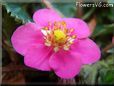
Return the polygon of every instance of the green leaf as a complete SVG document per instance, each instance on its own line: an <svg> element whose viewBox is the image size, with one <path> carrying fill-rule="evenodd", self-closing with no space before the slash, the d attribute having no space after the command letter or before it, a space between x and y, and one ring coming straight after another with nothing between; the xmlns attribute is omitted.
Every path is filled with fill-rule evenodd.
<svg viewBox="0 0 114 86"><path fill-rule="evenodd" d="M99 75L100 73L100 78L99 83L104 84L108 84L106 83L110 84L114 84L114 69L104 69L100 70L100 71Z"/></svg>
<svg viewBox="0 0 114 86"><path fill-rule="evenodd" d="M8 43L9 45L10 43L11 36L13 32L17 27L18 26L22 23L18 22L15 22L15 18L10 16L11 15L7 13L5 8L3 7L2 11L4 15L1 17L3 18L2 25L3 23L2 28L3 36L6 40Z"/></svg>
<svg viewBox="0 0 114 86"><path fill-rule="evenodd" d="M88 84L95 84L97 73L97 67L91 65L87 65L85 66L84 67L82 71L81 72L82 77L83 75L84 81L87 85Z"/></svg>
<svg viewBox="0 0 114 86"><path fill-rule="evenodd" d="M22 21L22 23L24 23L28 22L32 21L32 20L29 15L26 11L24 7L23 6L23 5L16 3L5 3L5 6L8 13L11 13L11 16L16 17L14 18Z"/></svg>
<svg viewBox="0 0 114 86"><path fill-rule="evenodd" d="M107 18L110 19L112 21L114 21L114 7L113 7L109 9L109 14L105 16L109 17ZM114 4L113 3L113 5L114 5Z"/></svg>
<svg viewBox="0 0 114 86"><path fill-rule="evenodd" d="M108 63L106 61L102 60L103 61L100 61L94 64L90 65L85 65L82 70L80 74L83 78L85 83L88 84L95 84L97 81L97 79L99 71L103 71L104 69L108 69L109 67ZM104 73L102 74L101 72L102 75L99 75L101 79L101 76L102 76L106 75ZM104 71L107 72L107 70ZM110 59L111 59L111 58L110 57Z"/></svg>
<svg viewBox="0 0 114 86"><path fill-rule="evenodd" d="M73 2L69 3L53 3L53 6L61 12L64 16L68 17L72 17L76 16L76 10L75 3L71 3Z"/></svg>
<svg viewBox="0 0 114 86"><path fill-rule="evenodd" d="M96 27L96 28L93 34L91 35L94 37L102 35L106 35L114 32L114 24L108 25L99 25L99 23Z"/></svg>
<svg viewBox="0 0 114 86"><path fill-rule="evenodd" d="M96 8L92 8L81 18L85 20L86 19L89 17L90 17L90 15L94 12Z"/></svg>

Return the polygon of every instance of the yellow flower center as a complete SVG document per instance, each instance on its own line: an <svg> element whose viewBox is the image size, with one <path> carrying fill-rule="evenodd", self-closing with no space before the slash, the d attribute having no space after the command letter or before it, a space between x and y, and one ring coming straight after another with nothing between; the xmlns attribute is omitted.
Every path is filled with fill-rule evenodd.
<svg viewBox="0 0 114 86"><path fill-rule="evenodd" d="M48 26L45 27L41 30L44 36L45 43L44 44L49 47L50 47L50 46L54 48L52 49L56 52L60 49L69 50L71 45L74 41L76 37L77 36L70 34L75 30L72 28L67 28L66 23L67 22L62 21L58 21L60 22L49 23Z"/></svg>
<svg viewBox="0 0 114 86"><path fill-rule="evenodd" d="M54 37L56 42L61 43L65 42L66 38L66 34L61 30L57 29L59 30L55 30L54 33Z"/></svg>

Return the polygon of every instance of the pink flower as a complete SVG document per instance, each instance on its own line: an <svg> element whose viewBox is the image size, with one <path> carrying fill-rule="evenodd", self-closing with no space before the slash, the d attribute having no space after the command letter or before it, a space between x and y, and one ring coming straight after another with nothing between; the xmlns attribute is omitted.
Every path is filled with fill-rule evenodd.
<svg viewBox="0 0 114 86"><path fill-rule="evenodd" d="M99 60L100 58L100 50L98 46L90 39L88 38L90 34L90 33L89 29L87 25L83 20L76 18L61 18L54 10L48 9L41 9L37 11L36 11L34 15L33 16L34 23L28 23L17 28L13 35L11 39L13 47L14 47L17 52L24 56L24 63L28 66L39 70L48 71L53 71L55 72L57 76L67 79L72 78L79 73L83 64L91 64Z"/></svg>

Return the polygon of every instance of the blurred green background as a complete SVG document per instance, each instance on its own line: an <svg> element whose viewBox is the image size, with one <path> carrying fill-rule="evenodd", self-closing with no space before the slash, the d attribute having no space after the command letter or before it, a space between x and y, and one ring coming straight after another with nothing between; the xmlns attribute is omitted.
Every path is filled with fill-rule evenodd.
<svg viewBox="0 0 114 86"><path fill-rule="evenodd" d="M22 84L47 83L58 83L59 79L53 72L48 72L40 71L33 69L29 68L24 65L23 58L22 56L15 52L11 44L10 39L12 35L12 34L18 26L19 26L26 23L26 22L33 21L32 18L33 13L37 10L43 8L47 7L51 7L53 8L61 14L62 16L67 17L72 17L76 18L77 17L82 19L87 22L90 28L91 33L91 37L90 38L96 42L100 47L102 54L101 60L96 63L91 65L85 65L78 76L75 77L75 79L76 83L81 84L114 84L114 47L112 42L112 38L114 33L114 7L78 7L75 2L62 2L59 0L58 2L54 3L48 2L48 4L44 2L26 3L9 3L7 2L1 3L2 7L2 54L3 55L2 60L2 69L3 67L2 74L2 83L5 84ZM112 3L111 0L106 1L101 4L108 3ZM81 2L84 3L90 3L88 2ZM95 2L90 2L93 3Z"/></svg>

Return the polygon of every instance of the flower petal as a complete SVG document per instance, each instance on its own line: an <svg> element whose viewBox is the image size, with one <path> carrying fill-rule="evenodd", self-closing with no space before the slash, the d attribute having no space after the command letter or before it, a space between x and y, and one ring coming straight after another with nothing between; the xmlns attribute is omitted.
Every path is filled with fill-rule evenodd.
<svg viewBox="0 0 114 86"><path fill-rule="evenodd" d="M16 29L16 30L13 34L11 38L11 40L12 44L16 51L22 55L25 55L26 52L29 47L35 44L37 45L38 44L43 42L43 38L41 37L43 37L41 31L40 33L40 29L38 28L41 28L34 23L28 23L26 24L21 26Z"/></svg>
<svg viewBox="0 0 114 86"><path fill-rule="evenodd" d="M51 69L49 63L49 59L52 53L52 49L43 45L44 44L38 44L37 46L33 46L30 48L28 50L24 58L24 62L27 66L37 69L45 71L50 71Z"/></svg>
<svg viewBox="0 0 114 86"><path fill-rule="evenodd" d="M88 38L86 39L80 40L76 43L74 45L73 44L71 48L73 53L74 52L80 53L83 64L91 64L99 60L101 55L101 53L99 47L95 44L96 43L92 41L92 40Z"/></svg>
<svg viewBox="0 0 114 86"><path fill-rule="evenodd" d="M59 15L53 10L51 9L42 9L37 11L36 11L33 16L33 20L37 23L43 26L46 26L49 22L54 23L52 22L59 21L61 19Z"/></svg>
<svg viewBox="0 0 114 86"><path fill-rule="evenodd" d="M70 28L74 28L75 29L74 34L77 34L75 35L79 38L85 38L89 36L90 34L89 28L87 24L82 20L77 18L64 18L63 20L67 23L67 27Z"/></svg>
<svg viewBox="0 0 114 86"><path fill-rule="evenodd" d="M79 58L79 54L65 51L60 51L52 55L49 61L50 65L55 72L59 77L67 79L75 77L75 75L76 75L80 72L81 66L81 59Z"/></svg>

